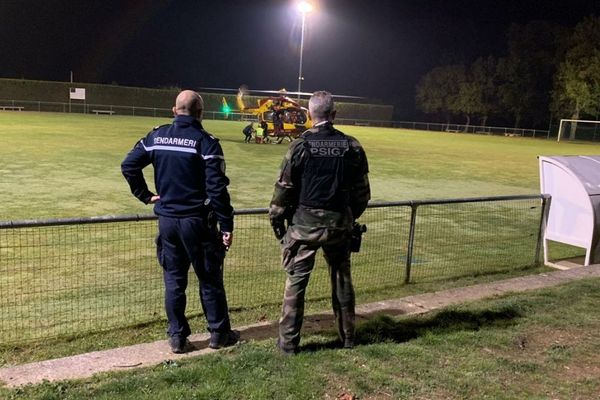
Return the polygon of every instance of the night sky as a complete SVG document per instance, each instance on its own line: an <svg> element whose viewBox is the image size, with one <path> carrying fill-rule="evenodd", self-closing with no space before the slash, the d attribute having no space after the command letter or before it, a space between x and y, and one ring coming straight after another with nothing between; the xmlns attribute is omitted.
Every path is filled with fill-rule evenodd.
<svg viewBox="0 0 600 400"><path fill-rule="evenodd" d="M252 89L297 89L301 19L292 0L201 1L197 0L101 0L0 0L0 77L68 81L72 70L76 82L115 83L128 86L193 88L214 87L236 88L245 83ZM506 32L512 22L523 23L533 20L550 20L571 27L590 14L600 15L600 1L522 1L380 0L319 0L318 9L307 17L303 67L303 91L328 90L336 94L363 96L395 105L395 118L408 119L416 116L414 102L415 86L421 77L435 66L461 62L469 63L479 56L503 56L506 50Z"/></svg>

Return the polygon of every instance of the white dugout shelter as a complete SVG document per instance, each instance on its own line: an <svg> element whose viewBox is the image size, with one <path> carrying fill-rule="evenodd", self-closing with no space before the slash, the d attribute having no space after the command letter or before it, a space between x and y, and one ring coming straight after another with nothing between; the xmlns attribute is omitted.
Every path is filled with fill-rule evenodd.
<svg viewBox="0 0 600 400"><path fill-rule="evenodd" d="M554 241L580 247L586 250L584 266L600 262L600 156L539 156L541 194L551 195L550 207L543 242L545 264L557 266L548 260L548 240Z"/></svg>

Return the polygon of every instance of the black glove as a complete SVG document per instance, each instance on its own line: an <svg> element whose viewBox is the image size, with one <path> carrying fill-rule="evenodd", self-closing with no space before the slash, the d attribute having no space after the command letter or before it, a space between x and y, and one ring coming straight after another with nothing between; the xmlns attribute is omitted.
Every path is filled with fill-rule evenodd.
<svg viewBox="0 0 600 400"><path fill-rule="evenodd" d="M283 220L271 220L271 224L276 238L280 241L284 236L287 230L285 224Z"/></svg>

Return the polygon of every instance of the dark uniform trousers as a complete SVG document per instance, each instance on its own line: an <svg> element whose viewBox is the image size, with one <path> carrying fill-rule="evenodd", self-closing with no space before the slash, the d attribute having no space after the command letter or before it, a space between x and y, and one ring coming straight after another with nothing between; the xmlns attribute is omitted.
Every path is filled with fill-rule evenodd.
<svg viewBox="0 0 600 400"><path fill-rule="evenodd" d="M159 216L159 236L157 240L157 253L159 262L162 267L165 286L165 306L168 319L168 335L186 337L192 333L185 315L186 301L185 291L188 283L188 272L191 263L199 281L201 305L208 323L209 332L227 332L231 329L226 298L223 281L223 262L225 254L217 229L209 224L207 218L199 217L188 217L178 218Z"/></svg>

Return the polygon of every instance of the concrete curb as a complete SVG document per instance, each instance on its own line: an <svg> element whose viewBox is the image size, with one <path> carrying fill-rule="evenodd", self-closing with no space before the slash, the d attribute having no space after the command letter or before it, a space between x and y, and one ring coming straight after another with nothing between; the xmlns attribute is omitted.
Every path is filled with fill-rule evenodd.
<svg viewBox="0 0 600 400"><path fill-rule="evenodd" d="M183 354L171 354L166 340L95 352L68 357L3 368L0 369L0 379L8 387L16 387L29 384L38 384L44 381L53 381L86 378L101 372L152 366L157 365L166 360L176 360L216 352L208 347L209 334L196 334L189 337L196 350ZM519 292L549 287L572 281L589 278L600 277L600 265L552 272L460 288L365 304L357 306L356 312L359 319L366 319L377 314L413 315L423 313L453 305L514 292ZM277 321L269 321L237 328L241 333L243 340L244 336L259 340L277 336ZM329 314L306 316L303 331L307 332L329 322L334 330L333 316Z"/></svg>

